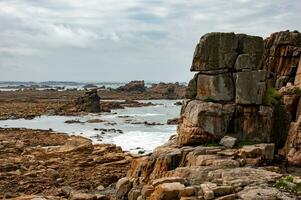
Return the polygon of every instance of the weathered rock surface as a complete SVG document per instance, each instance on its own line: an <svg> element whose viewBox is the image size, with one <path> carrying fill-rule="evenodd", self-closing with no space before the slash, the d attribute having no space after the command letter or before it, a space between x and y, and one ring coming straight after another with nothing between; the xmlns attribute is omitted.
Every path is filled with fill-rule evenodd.
<svg viewBox="0 0 301 200"><path fill-rule="evenodd" d="M279 190L272 185L283 176L281 174L254 167L256 166L266 165L266 161L269 162L274 158L274 144L247 145L240 149L226 149L223 147L206 147L202 146L177 148L173 140L168 143L156 149L152 155L135 159L132 164L127 177L134 185L130 192L133 191L143 199L155 200L156 199L172 200L189 199L235 199L239 197L243 199L248 199L248 197L256 197L260 199L258 195L261 191L265 199L285 198L292 199L296 198L293 193L287 193ZM136 188L144 188L140 190Z"/></svg>
<svg viewBox="0 0 301 200"><path fill-rule="evenodd" d="M205 71L221 69L228 69L232 68L234 64L237 57L238 40L237 36L233 33L210 33L201 37L200 41L196 48L194 55L193 63L190 71Z"/></svg>
<svg viewBox="0 0 301 200"><path fill-rule="evenodd" d="M115 90L119 91L135 92L144 92L146 89L144 81L132 81L123 86L121 86Z"/></svg>
<svg viewBox="0 0 301 200"><path fill-rule="evenodd" d="M193 100L188 102L182 114L182 123L178 127L178 133L179 131L178 140L178 144L183 145L196 144L223 137L227 131L229 125L229 121L231 120L235 108L234 104L222 104L209 102L205 102L197 100Z"/></svg>
<svg viewBox="0 0 301 200"><path fill-rule="evenodd" d="M236 75L236 97L235 102L238 104L245 104L249 105L252 104L261 105L266 91L266 82L265 84L266 78L266 71L260 70L256 71L252 71L238 72Z"/></svg>
<svg viewBox="0 0 301 200"><path fill-rule="evenodd" d="M297 70L298 72L298 67L300 59L301 51L301 34L297 31L289 32L291 31L281 31L279 32L273 33L270 37L265 40L265 61L266 69L270 72L275 73L275 87L280 88L285 85L289 82L294 83L296 74Z"/></svg>
<svg viewBox="0 0 301 200"><path fill-rule="evenodd" d="M179 84L178 82L174 83L166 83L160 82L162 83L154 84L151 87L147 88L147 92L159 94L161 95L161 98L166 99L179 99L184 97L185 96L186 86Z"/></svg>
<svg viewBox="0 0 301 200"><path fill-rule="evenodd" d="M223 73L225 74L211 75L200 74L198 75L197 86L197 99L208 101L232 101L234 98L235 93L234 82L233 78L231 73Z"/></svg>
<svg viewBox="0 0 301 200"><path fill-rule="evenodd" d="M121 148L114 145L109 145L103 144L93 145L90 140L82 137L74 136L46 131L22 129L0 129L0 199L16 197L21 196L16 199L36 199L95 199L103 192L106 197L113 193L109 188L110 185L116 183L118 179L125 176L132 157L122 152ZM106 188L102 191L98 190L100 185ZM26 195L38 195L34 196L24 196ZM102 199L107 199L103 196Z"/></svg>

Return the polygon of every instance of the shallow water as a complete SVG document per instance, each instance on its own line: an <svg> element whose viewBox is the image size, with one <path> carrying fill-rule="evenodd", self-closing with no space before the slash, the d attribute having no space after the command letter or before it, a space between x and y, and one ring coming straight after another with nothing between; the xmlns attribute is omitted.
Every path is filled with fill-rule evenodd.
<svg viewBox="0 0 301 200"><path fill-rule="evenodd" d="M176 130L176 125L167 125L166 120L173 118L178 117L180 112L180 106L174 106L175 100L153 100L151 101L142 101L145 102L151 102L159 105L146 107L121 109L115 110L108 114L92 114L85 116L45 116L37 117L31 120L20 119L14 120L6 120L0 121L0 127L5 128L19 128L42 129L47 130L51 128L54 131L66 133L74 135L80 135L91 139L95 143L111 143L122 147L122 149L127 151L136 152L143 150L147 152L151 151L156 147L165 143L171 135L175 134ZM100 119L117 124L97 123L84 123L66 124L65 121L70 120L78 120L82 122L85 122L90 119ZM94 130L95 128L99 129L103 128L108 129L119 129L123 131L123 133L119 133L107 132L103 134L98 130ZM131 124L128 121L135 122L145 122L143 121L161 123L165 125L148 126L144 124Z"/></svg>

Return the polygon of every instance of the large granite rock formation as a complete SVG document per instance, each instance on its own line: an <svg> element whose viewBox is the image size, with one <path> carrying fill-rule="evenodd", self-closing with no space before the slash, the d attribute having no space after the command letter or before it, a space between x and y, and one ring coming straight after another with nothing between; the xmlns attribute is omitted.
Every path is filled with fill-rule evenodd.
<svg viewBox="0 0 301 200"><path fill-rule="evenodd" d="M190 82L187 91L186 98L193 100L183 107L182 117L183 119L178 128L178 144L182 146L190 144L199 144L206 143L213 139L220 139L226 134L231 134L242 140L247 140L265 141L272 140L272 132L273 110L263 104L264 99L267 88L268 72L263 69L262 59L264 52L264 42L261 37L230 33L209 33L202 37L195 51L191 70L198 72ZM193 121L191 116L195 116L196 120Z"/></svg>
<svg viewBox="0 0 301 200"><path fill-rule="evenodd" d="M300 199L301 189L301 177L291 177L284 179L280 168L268 165L271 163L275 164L274 153L286 144L289 162L293 164L301 164L301 102L300 97L301 91L294 86L278 91L270 87L276 86L273 80L273 71L263 62L264 54L264 42L262 38L243 34L225 33L209 33L202 37L195 51L191 70L197 72L188 85L186 98L183 102L180 119L177 130L178 134L171 137L167 143L155 149L151 155L138 158L132 161L131 167L126 178L120 180L118 185L126 185L117 189L117 195L122 194L118 199L141 200L179 200L216 199L220 200L249 199ZM291 124L288 140L287 135L290 123L294 118L299 120ZM231 144L225 144L225 138L232 139ZM262 144L246 145L240 145L253 142ZM223 146L216 146L218 140ZM237 143L236 148L231 147ZM281 70L274 73L281 73Z"/></svg>

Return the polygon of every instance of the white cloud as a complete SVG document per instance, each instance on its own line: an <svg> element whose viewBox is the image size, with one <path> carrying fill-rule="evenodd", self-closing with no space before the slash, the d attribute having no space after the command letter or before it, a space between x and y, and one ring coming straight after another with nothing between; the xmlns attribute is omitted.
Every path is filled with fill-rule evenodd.
<svg viewBox="0 0 301 200"><path fill-rule="evenodd" d="M58 70L63 68L67 71L72 70L81 74L85 71L96 79L101 73L105 79L132 79L141 77L141 79L161 79L186 80L190 77L189 68L195 44L203 33L215 31L231 31L266 36L270 33L282 29L301 29L301 17L299 13L301 6L301 0L284 1L280 0L269 1L265 0L235 0L231 1L217 0L192 0L188 1L178 0L86 0L0 0L0 7L0 61L9 54L16 63L22 63L22 67L27 69L28 73L23 75L31 78L30 72L34 71L42 65L45 70L48 66L48 79L57 78L58 71L52 66L57 66ZM6 78L13 78L13 75L4 77L0 74L0 80ZM81 79L82 76L67 77L71 79ZM122 70L126 73L117 73ZM153 77L158 75L162 74L161 77ZM163 73L156 72L152 74L155 70ZM136 73L141 70L141 74Z"/></svg>

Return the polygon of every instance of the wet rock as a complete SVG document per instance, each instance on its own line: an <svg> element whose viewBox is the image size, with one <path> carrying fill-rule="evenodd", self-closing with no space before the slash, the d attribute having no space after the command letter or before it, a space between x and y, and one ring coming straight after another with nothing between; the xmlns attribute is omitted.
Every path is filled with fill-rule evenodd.
<svg viewBox="0 0 301 200"><path fill-rule="evenodd" d="M168 125L177 125L180 121L180 119L178 118L174 118L172 119L168 119L167 122Z"/></svg>
<svg viewBox="0 0 301 200"><path fill-rule="evenodd" d="M100 104L100 98L97 93L97 91L98 90L94 89L90 91L87 91L84 96L80 97L75 101L74 105L77 111L81 111L91 113L98 113L101 111Z"/></svg>

